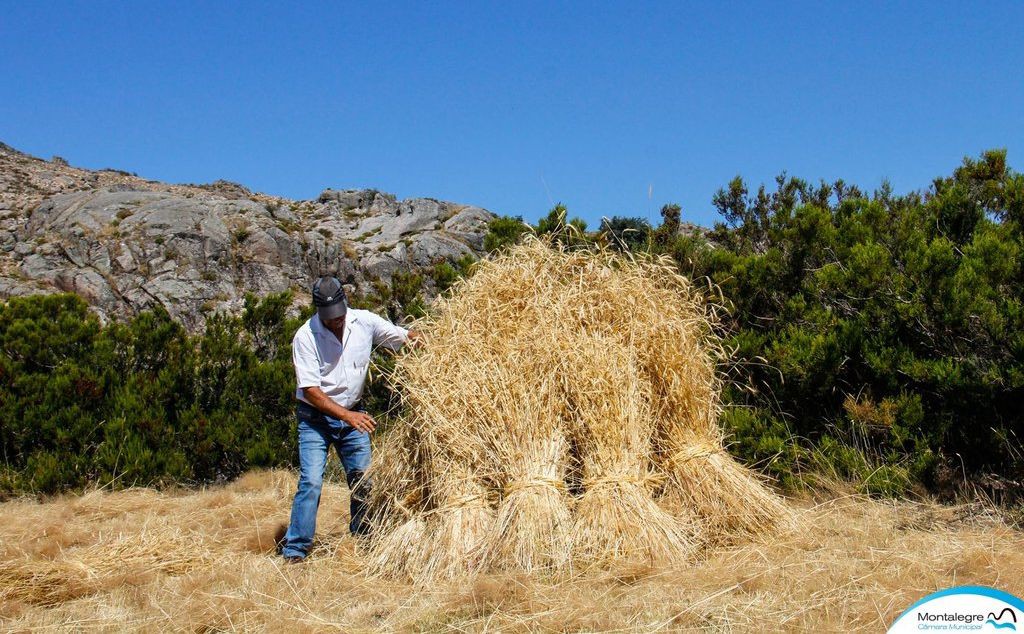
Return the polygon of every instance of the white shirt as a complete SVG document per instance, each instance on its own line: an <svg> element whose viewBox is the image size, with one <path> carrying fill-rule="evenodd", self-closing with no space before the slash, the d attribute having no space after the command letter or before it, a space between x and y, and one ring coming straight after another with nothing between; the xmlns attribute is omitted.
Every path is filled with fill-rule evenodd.
<svg viewBox="0 0 1024 634"><path fill-rule="evenodd" d="M293 360L297 381L296 398L307 403L301 388L308 387L318 387L338 405L348 408L359 401L364 385L373 345L383 345L393 350L399 349L407 340L408 331L369 311L349 308L347 312L342 342L329 330L315 314L297 330L292 342Z"/></svg>

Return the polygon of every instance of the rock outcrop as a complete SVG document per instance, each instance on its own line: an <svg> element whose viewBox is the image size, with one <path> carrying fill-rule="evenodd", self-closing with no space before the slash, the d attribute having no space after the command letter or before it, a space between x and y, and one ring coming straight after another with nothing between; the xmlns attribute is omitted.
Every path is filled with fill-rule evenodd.
<svg viewBox="0 0 1024 634"><path fill-rule="evenodd" d="M126 317L159 303L189 327L200 326L211 311L239 309L247 292L259 295L293 288L302 302L310 281L320 274L335 273L357 291L367 291L375 280L388 281L396 271L431 267L440 262L481 255L488 223L495 215L481 208L425 198L398 200L392 195L374 190L324 190L316 200L296 201L251 192L241 185L220 180L208 185L175 185L144 179L120 170L86 170L73 167L58 157L46 162L0 144L0 297L70 290L82 296L105 319Z"/></svg>

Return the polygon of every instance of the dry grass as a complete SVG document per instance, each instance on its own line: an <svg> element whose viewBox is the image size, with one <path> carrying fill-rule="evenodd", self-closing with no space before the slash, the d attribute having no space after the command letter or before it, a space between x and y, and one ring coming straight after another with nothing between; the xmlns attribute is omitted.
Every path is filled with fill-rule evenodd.
<svg viewBox="0 0 1024 634"><path fill-rule="evenodd" d="M914 600L928 592L957 584L985 584L1024 595L1024 534L1009 528L988 508L868 500L862 496L838 495L824 502L792 501L806 530L781 537L700 551L693 563L661 566L629 565L584 574L549 576L502 572L425 587L373 578L346 531L347 494L343 484L327 484L322 504L320 540L308 563L288 567L269 552L277 525L286 520L297 475L287 471L252 473L225 487L190 493L132 490L114 493L98 492L46 502L14 501L0 505L0 630L13 631L60 629L115 631L206 631L217 630L390 631L881 631Z"/></svg>

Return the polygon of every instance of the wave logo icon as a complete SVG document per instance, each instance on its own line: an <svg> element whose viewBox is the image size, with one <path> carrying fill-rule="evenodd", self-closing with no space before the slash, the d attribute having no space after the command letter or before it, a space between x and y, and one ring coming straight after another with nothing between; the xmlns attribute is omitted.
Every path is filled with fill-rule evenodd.
<svg viewBox="0 0 1024 634"><path fill-rule="evenodd" d="M988 612L988 618L985 622L986 625L991 625L997 629L1008 629L1012 631L1016 631L1017 617L1015 611L1011 608L1007 607L1002 610L997 617L994 612Z"/></svg>
<svg viewBox="0 0 1024 634"><path fill-rule="evenodd" d="M1024 602L1018 597L994 588L982 586L959 586L927 595L915 603L898 617L887 632L891 634L916 633L933 631L950 632L1017 632L1018 614L1024 614Z"/></svg>

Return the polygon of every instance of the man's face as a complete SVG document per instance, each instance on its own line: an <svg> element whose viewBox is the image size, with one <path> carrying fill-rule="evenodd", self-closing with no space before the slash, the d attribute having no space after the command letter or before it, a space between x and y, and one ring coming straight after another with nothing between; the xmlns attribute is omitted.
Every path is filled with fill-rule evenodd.
<svg viewBox="0 0 1024 634"><path fill-rule="evenodd" d="M343 315L333 319L325 320L321 319L324 324L329 329L333 331L339 331L344 328L346 316Z"/></svg>

